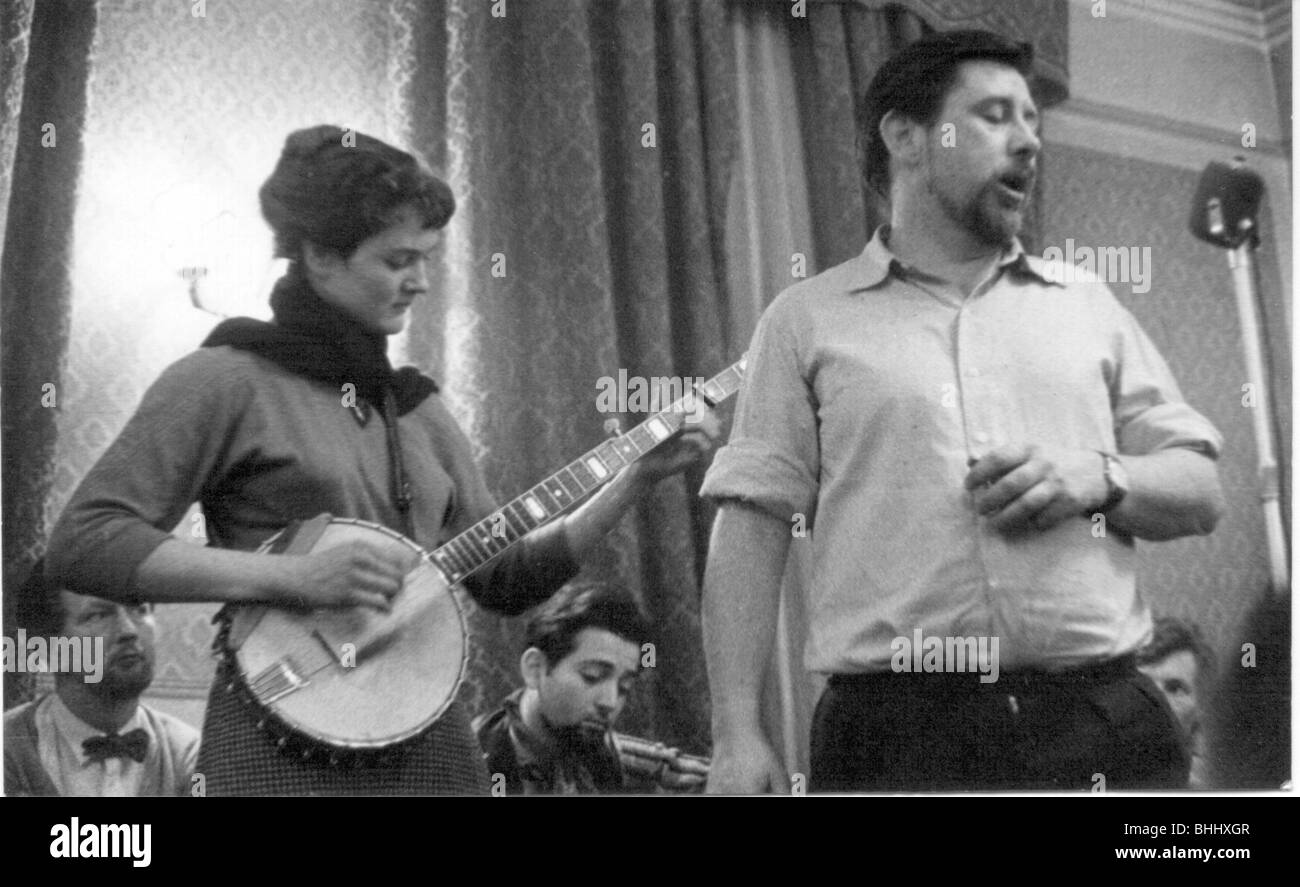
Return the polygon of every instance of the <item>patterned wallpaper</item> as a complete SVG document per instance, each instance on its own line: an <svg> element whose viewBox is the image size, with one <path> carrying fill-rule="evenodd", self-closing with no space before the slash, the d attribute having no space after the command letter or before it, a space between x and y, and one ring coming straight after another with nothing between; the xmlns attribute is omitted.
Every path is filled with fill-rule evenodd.
<svg viewBox="0 0 1300 887"><path fill-rule="evenodd" d="M0 245L4 242L11 187L11 172L18 141L18 121L24 83L23 71L28 59L30 32L33 14L33 0L11 0L0 6L0 71L3 76L3 85L0 89Z"/></svg>

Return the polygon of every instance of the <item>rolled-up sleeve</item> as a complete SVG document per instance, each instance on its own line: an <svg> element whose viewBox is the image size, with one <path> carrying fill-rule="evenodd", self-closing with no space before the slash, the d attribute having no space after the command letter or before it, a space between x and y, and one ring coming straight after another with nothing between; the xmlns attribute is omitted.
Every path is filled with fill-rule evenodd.
<svg viewBox="0 0 1300 887"><path fill-rule="evenodd" d="M1222 452L1223 437L1209 420L1186 403L1168 366L1154 344L1129 312L1117 304L1118 320L1116 327L1117 368L1110 385L1116 437L1120 454L1142 455L1174 447L1191 449L1216 460Z"/></svg>
<svg viewBox="0 0 1300 887"><path fill-rule="evenodd" d="M718 452L706 476L700 495L716 500L736 499L750 503L776 518L787 522L796 512L804 515L811 526L817 501L819 466L816 399L807 372L806 332L798 302L789 290L771 304L760 319L747 355L746 377L741 390L729 443Z"/></svg>

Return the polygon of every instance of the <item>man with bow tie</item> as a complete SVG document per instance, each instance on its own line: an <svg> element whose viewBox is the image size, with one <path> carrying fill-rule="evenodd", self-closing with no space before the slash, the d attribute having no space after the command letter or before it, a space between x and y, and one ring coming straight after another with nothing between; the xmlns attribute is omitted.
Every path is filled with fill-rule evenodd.
<svg viewBox="0 0 1300 887"><path fill-rule="evenodd" d="M41 563L20 593L28 635L83 639L102 644L97 668L78 673L55 667L55 691L4 713L4 787L7 795L118 796L189 795L199 744L199 732L184 722L140 703L139 697L153 682L156 628L152 604L124 604L45 587Z"/></svg>

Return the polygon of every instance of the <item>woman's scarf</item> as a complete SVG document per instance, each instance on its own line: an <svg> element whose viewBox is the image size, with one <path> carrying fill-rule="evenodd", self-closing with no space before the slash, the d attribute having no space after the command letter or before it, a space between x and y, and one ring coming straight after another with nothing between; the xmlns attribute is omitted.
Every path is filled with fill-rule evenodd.
<svg viewBox="0 0 1300 887"><path fill-rule="evenodd" d="M269 323L245 317L227 319L217 326L202 343L202 347L229 346L257 354L296 374L330 384L345 393L344 385L353 384L357 395L373 407L382 410L385 389L391 389L399 417L411 411L438 389L435 382L411 366L394 371L386 356L386 336L364 330L356 320L320 298L301 275L292 270L275 284L270 300L275 320Z"/></svg>

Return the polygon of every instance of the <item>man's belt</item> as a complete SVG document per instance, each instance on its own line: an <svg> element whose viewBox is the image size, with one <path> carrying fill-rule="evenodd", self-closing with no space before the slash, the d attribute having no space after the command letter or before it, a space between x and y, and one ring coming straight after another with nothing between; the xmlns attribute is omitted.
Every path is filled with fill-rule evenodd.
<svg viewBox="0 0 1300 887"><path fill-rule="evenodd" d="M983 682L979 679L986 676L977 671L953 672L893 672L839 673L829 676L829 685L835 689L853 692L897 692L902 691L925 692L962 692L1027 693L1035 691L1056 691L1109 684L1131 676L1136 672L1136 656L1131 653L1110 659L1056 670L1027 668L1000 671L996 681Z"/></svg>

